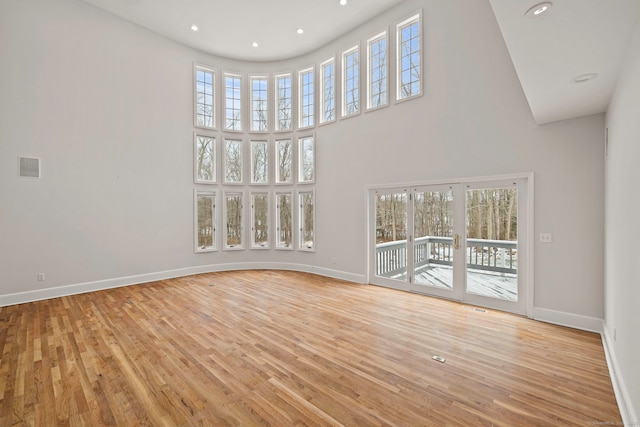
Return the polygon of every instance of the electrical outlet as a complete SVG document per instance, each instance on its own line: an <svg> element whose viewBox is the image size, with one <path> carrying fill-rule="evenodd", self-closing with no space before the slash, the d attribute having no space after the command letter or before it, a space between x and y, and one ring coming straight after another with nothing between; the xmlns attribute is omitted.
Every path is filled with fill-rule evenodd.
<svg viewBox="0 0 640 427"><path fill-rule="evenodd" d="M552 241L552 234L550 233L540 233L539 237L539 241L543 243L551 243Z"/></svg>
<svg viewBox="0 0 640 427"><path fill-rule="evenodd" d="M45 281L45 274L43 273L38 273L37 276L37 280L40 281Z"/></svg>

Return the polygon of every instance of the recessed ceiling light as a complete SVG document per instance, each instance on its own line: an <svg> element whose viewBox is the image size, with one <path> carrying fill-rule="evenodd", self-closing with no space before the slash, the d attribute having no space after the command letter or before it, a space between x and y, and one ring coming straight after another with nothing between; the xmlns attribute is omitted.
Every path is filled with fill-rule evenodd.
<svg viewBox="0 0 640 427"><path fill-rule="evenodd" d="M573 78L572 81L574 83L583 83L594 79L598 77L598 73L588 73Z"/></svg>
<svg viewBox="0 0 640 427"><path fill-rule="evenodd" d="M299 28L296 30L297 34L303 34L304 32L305 31L301 28Z"/></svg>
<svg viewBox="0 0 640 427"><path fill-rule="evenodd" d="M535 18L540 16L547 12L552 6L552 2L542 2L544 3L539 3L535 5L530 8L525 12L524 16L530 18Z"/></svg>
<svg viewBox="0 0 640 427"><path fill-rule="evenodd" d="M255 49L256 48L260 45L258 43L254 41L253 43L252 41L252 45Z"/></svg>
<svg viewBox="0 0 640 427"><path fill-rule="evenodd" d="M198 26L194 24L195 25L191 25L190 28L191 30L195 32L198 31Z"/></svg>
<svg viewBox="0 0 640 427"><path fill-rule="evenodd" d="M343 6L347 4L347 0L340 0L339 4Z"/></svg>

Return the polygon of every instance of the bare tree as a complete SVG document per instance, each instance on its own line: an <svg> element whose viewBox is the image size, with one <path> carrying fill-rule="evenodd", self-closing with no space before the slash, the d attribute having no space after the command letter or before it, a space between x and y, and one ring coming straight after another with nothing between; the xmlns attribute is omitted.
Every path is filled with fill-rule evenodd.
<svg viewBox="0 0 640 427"><path fill-rule="evenodd" d="M225 146L225 182L234 183L238 183L242 182L242 142L234 140L227 140Z"/></svg>
<svg viewBox="0 0 640 427"><path fill-rule="evenodd" d="M214 179L213 172L214 174L214 145L215 141L214 138L198 136L197 139L196 150L197 172L198 180L203 181L213 181Z"/></svg>
<svg viewBox="0 0 640 427"><path fill-rule="evenodd" d="M268 180L268 147L266 141L252 141L251 145L252 157L251 159L252 163L252 183L266 183Z"/></svg>
<svg viewBox="0 0 640 427"><path fill-rule="evenodd" d="M277 142L277 158L278 162L277 166L278 170L277 178L279 183L291 182L292 178L292 140L281 140Z"/></svg>

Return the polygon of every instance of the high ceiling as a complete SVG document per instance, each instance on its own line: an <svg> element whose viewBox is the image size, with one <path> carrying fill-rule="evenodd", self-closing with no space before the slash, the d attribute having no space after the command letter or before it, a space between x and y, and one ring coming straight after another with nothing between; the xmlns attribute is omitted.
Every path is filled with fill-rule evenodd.
<svg viewBox="0 0 640 427"><path fill-rule="evenodd" d="M640 0L551 0L552 5L545 13L533 19L524 16L528 9L545 0L483 0L490 2L535 120L540 124L606 111L616 81L640 15ZM232 59L251 61L274 61L292 58L315 50L404 0L350 0L343 6L336 0L172 0L83 0L89 3L184 44L209 53ZM596 73L595 79L577 83L573 81L577 76ZM198 32L190 30L191 25L198 25ZM296 34L299 27L305 33ZM425 22L433 17L425 16Z"/></svg>
<svg viewBox="0 0 640 427"><path fill-rule="evenodd" d="M343 7L338 0L174 0L84 0L98 7L184 44L209 53L227 58L252 61L274 61L291 58L308 53L326 44L401 2L403 0L349 0ZM199 27L197 32L190 30L191 24ZM297 28L303 28L304 34L297 34ZM252 42L257 42L259 47L253 47Z"/></svg>

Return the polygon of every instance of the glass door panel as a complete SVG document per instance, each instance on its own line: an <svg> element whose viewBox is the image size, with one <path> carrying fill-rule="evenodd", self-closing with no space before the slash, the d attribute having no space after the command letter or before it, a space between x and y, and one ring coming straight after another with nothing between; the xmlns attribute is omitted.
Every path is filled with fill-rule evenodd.
<svg viewBox="0 0 640 427"><path fill-rule="evenodd" d="M508 188L482 188L466 189L466 221L467 225L465 257L466 261L466 292L474 295L508 301L517 302L519 297L518 292L518 189L515 185Z"/></svg>
<svg viewBox="0 0 640 427"><path fill-rule="evenodd" d="M441 191L430 191L422 189L414 189L413 193L414 259L414 284L453 290L453 270L454 252L453 189L448 189Z"/></svg>
<svg viewBox="0 0 640 427"><path fill-rule="evenodd" d="M475 305L522 314L527 312L529 265L528 239L531 210L529 181L525 177L511 180L473 181L474 182L416 186L408 188L371 189L369 193L369 276L372 283L434 296L447 298Z"/></svg>
<svg viewBox="0 0 640 427"><path fill-rule="evenodd" d="M407 282L408 278L407 274L408 268L407 246L408 226L407 222L408 206L408 193L406 189L400 190L380 190L375 192L375 277L398 282Z"/></svg>

